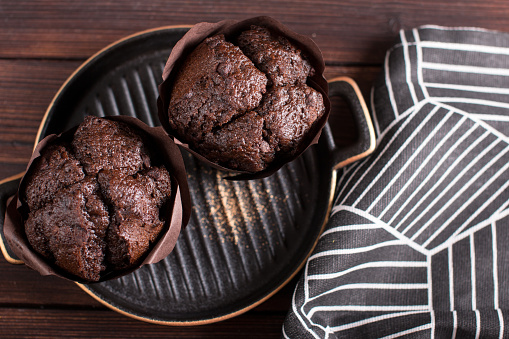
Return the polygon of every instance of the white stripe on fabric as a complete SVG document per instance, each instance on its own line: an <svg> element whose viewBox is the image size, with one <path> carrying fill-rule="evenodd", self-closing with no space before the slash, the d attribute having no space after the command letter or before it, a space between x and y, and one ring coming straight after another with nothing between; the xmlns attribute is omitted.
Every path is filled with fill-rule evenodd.
<svg viewBox="0 0 509 339"><path fill-rule="evenodd" d="M482 86L460 85L455 84L435 83L431 83L425 82L424 85L429 88L449 89L454 90L463 91L467 91L480 93L501 94L505 95L509 94L509 88L491 87Z"/></svg>
<svg viewBox="0 0 509 339"><path fill-rule="evenodd" d="M286 339L290 339L286 333L284 324L283 323L282 331L283 337Z"/></svg>
<svg viewBox="0 0 509 339"><path fill-rule="evenodd" d="M386 134L390 131L392 127L399 123L403 118L423 108L423 106L427 104L427 100L423 100L413 107L411 107L404 112L397 120L393 120L388 127L383 130L377 140L377 143L384 138ZM350 175L344 185L341 186L342 187L336 198L335 205L341 205L344 201L338 202L350 182L354 177L357 172L372 158L366 156L364 159L356 163L349 167L345 174L349 172L351 168L355 168L354 172ZM405 126L409 123L411 119L409 119L403 123ZM400 132L396 131L397 135ZM339 180L342 181L343 177ZM436 106L436 103L433 104Z"/></svg>
<svg viewBox="0 0 509 339"><path fill-rule="evenodd" d="M354 163L345 167L340 170L342 170L342 174L339 176L339 180L336 187L343 187L344 190L345 186L344 187L343 182L349 171L360 163L361 162L357 163L354 162ZM336 203L336 201L339 197L339 193L335 198L335 202L333 203Z"/></svg>
<svg viewBox="0 0 509 339"><path fill-rule="evenodd" d="M492 242L492 249L493 273L494 295L494 307L495 309L499 309L499 292L498 269L498 259L497 236L496 223L494 220L491 224Z"/></svg>
<svg viewBox="0 0 509 339"><path fill-rule="evenodd" d="M325 338L323 339L329 339L329 335L331 334L335 334L334 333L330 328L328 325L325 329Z"/></svg>
<svg viewBox="0 0 509 339"><path fill-rule="evenodd" d="M420 29L431 29L445 31L470 31L488 33L499 33L496 31L478 27L470 27L466 26L460 27L447 27L438 25L434 25L431 24L427 25L420 26Z"/></svg>
<svg viewBox="0 0 509 339"><path fill-rule="evenodd" d="M493 176L479 189L468 199L466 203L463 204L461 208L456 211L437 231L435 231L423 245L425 247L441 233L444 229L448 227L457 216L474 200L482 193L503 173L509 168L509 161L502 169L498 170L496 174ZM509 180L489 199L461 226L455 231L451 237L454 237L461 233L471 220L472 220L480 213L509 186ZM508 147L503 154L507 153ZM452 198L454 199L459 192ZM470 181L468 185L470 186ZM493 158L499 160L496 158L500 157Z"/></svg>
<svg viewBox="0 0 509 339"><path fill-rule="evenodd" d="M509 147L506 147L503 152L500 152L497 156L493 158L476 173L467 183L462 186L460 190L455 193L453 197L449 199L447 203L445 203L439 211L434 214L432 218L428 219L427 223L422 226L417 233L412 236L412 240L413 240L432 224L431 223L447 209L457 199L469 188L493 165L503 156L509 151ZM497 175L490 178L480 189L476 190L476 193L470 197L468 201L462 205L462 208L456 210L456 212L436 231L423 243L424 248L440 233L446 228L448 227L449 223L463 211L466 206L487 188L493 181L497 179L500 174L509 166L509 162L502 169L497 171ZM463 171L456 177L458 178L463 177ZM450 188L456 183L452 183L447 187ZM439 198L434 201L438 202Z"/></svg>
<svg viewBox="0 0 509 339"><path fill-rule="evenodd" d="M433 138L448 120L453 114L450 110L445 117L440 121L427 136L417 149L413 151L411 157L405 160L405 164L400 168L399 168L397 173L391 180L377 196L377 197L370 205L365 212L370 212L394 184L397 181L407 168L407 167L411 165L414 160ZM436 146L431 154L434 154L440 147ZM453 130L455 130L459 127L460 123L458 122ZM428 161L421 161L421 167L423 163ZM429 159L430 155L427 156ZM449 134L451 131L449 129ZM395 155L393 158L397 157ZM407 183L411 180L408 180L407 182ZM402 190L400 188L400 193Z"/></svg>
<svg viewBox="0 0 509 339"><path fill-rule="evenodd" d="M297 318L302 325L302 327L316 339L320 339L320 335L319 337L311 328L310 329L302 317L301 314L306 316L304 310L303 312L303 308L305 304L305 301L301 307L302 314L298 311L296 302L295 297L296 299L296 293L294 293L292 299L292 309ZM317 325L318 326L323 328L323 326Z"/></svg>
<svg viewBox="0 0 509 339"><path fill-rule="evenodd" d="M427 212L431 210L439 201L472 167L500 142L497 140L491 144L474 158L452 181L448 183L447 187L430 203L426 209L420 213L418 217L415 218L413 222L409 224L403 232L405 234L423 217L425 216ZM491 161L491 162L483 166L483 168L474 175L466 184L462 186L460 190L456 192L452 199L449 199L447 203L445 203L439 211L435 213L433 217L426 222L412 237L412 241L418 236L444 211L453 203L455 198L460 196L473 183L484 173L484 171L497 161ZM430 193L436 190L443 180L438 180L428 193ZM452 165L440 179L445 179L446 177L453 169ZM500 158L503 154L499 154ZM425 200L421 200L419 204L422 202Z"/></svg>
<svg viewBox="0 0 509 339"><path fill-rule="evenodd" d="M350 173L350 172L353 168L357 168L360 163L361 162L358 162L354 163L356 162L352 163L352 164L345 167L343 167L344 172L345 171L343 176L344 176L349 173ZM343 179L342 177L341 179Z"/></svg>
<svg viewBox="0 0 509 339"><path fill-rule="evenodd" d="M406 244L400 240L391 240L389 241L383 242L368 246L362 247L353 248L345 249L338 249L320 252L317 253L309 257L309 261L322 257L326 256L351 254L362 253L368 252L379 248L393 246L400 246Z"/></svg>
<svg viewBox="0 0 509 339"><path fill-rule="evenodd" d="M421 46L425 48L440 49L447 50L476 52L488 54L509 55L509 48L504 47L481 45L467 44L447 42L429 41L421 41Z"/></svg>
<svg viewBox="0 0 509 339"><path fill-rule="evenodd" d="M370 94L370 99L372 115L372 118L375 129L376 134L377 138L378 139L380 135L380 129L376 112L376 108L374 100L374 89L375 91L374 85L371 89Z"/></svg>
<svg viewBox="0 0 509 339"><path fill-rule="evenodd" d="M403 144L399 147L397 151L377 174L377 175L363 191L352 205L352 207L356 207L356 206L361 200L379 180L385 172L390 166L414 139L424 127L428 121L432 119L438 110L440 108L435 107L425 118L419 125L407 138ZM372 165L380 158L384 151L388 149L389 145L388 144L380 154ZM370 170L368 169L366 173Z"/></svg>
<svg viewBox="0 0 509 339"><path fill-rule="evenodd" d="M331 216L340 211L348 211L354 213L371 221L376 224L381 225L384 229L386 231L395 237L400 240L413 249L425 255L429 254L430 251L403 235L392 227L381 220L370 214L362 210L349 206L339 205L332 208Z"/></svg>
<svg viewBox="0 0 509 339"><path fill-rule="evenodd" d="M455 309L454 287L454 278L453 259L453 255L452 246L451 244L448 248L448 265L449 281L449 285L450 305L450 311L454 311Z"/></svg>
<svg viewBox="0 0 509 339"><path fill-rule="evenodd" d="M491 195L489 199L484 202L481 206L475 213L471 214L469 218L455 231L451 237L455 237L462 232L464 228L468 226L469 223L473 220L490 204L501 194L509 187L509 180L504 185L499 188L495 193ZM489 182L482 186L481 189L464 204L462 210L466 208L467 205L481 193L482 193L483 189L488 187L500 174L499 172L503 172L500 170L497 175L491 178ZM507 170L509 163L503 168Z"/></svg>
<svg viewBox="0 0 509 339"><path fill-rule="evenodd" d="M385 81L387 88L392 109L395 116L396 119L399 115L398 111L397 104L395 99L390 76L389 62L390 52L388 51L385 58L384 69L385 77Z"/></svg>
<svg viewBox="0 0 509 339"><path fill-rule="evenodd" d="M423 62L422 65L423 68L435 70L466 73L482 74L486 75L509 76L509 69L505 68L501 68L485 67L465 65L450 64L429 62Z"/></svg>
<svg viewBox="0 0 509 339"><path fill-rule="evenodd" d="M476 309L474 312L475 312L476 318L476 330L475 339L479 339L480 338L481 322L480 314L479 310Z"/></svg>
<svg viewBox="0 0 509 339"><path fill-rule="evenodd" d="M328 234L339 232L357 230L368 230L381 229L382 227L378 225L372 224L360 224L356 225L350 225L333 227L322 233L321 237L323 237Z"/></svg>
<svg viewBox="0 0 509 339"><path fill-rule="evenodd" d="M382 339L390 339L399 337L404 336L418 332L419 332L433 328L431 324L425 324L427 325L423 325L410 329L396 333L386 336L379 338Z"/></svg>
<svg viewBox="0 0 509 339"><path fill-rule="evenodd" d="M502 141L509 143L509 137L489 124L482 120L474 118L476 116L472 116L467 112L450 105L448 105L441 101L440 98L434 98L429 102L433 102L438 105L443 107L443 108L451 110L461 114L465 115L481 125L485 129L489 131ZM460 98L466 100L457 101L464 103L469 103L469 98ZM476 100L471 100L474 101Z"/></svg>
<svg viewBox="0 0 509 339"><path fill-rule="evenodd" d="M475 250L474 237L474 233L469 236L470 249L471 279L471 294L472 310L476 310L477 308L477 293L476 295L477 289L476 264L475 260L476 260Z"/></svg>
<svg viewBox="0 0 509 339"><path fill-rule="evenodd" d="M330 328L336 332L347 330L352 328L359 327L376 322L395 318L409 315L420 314L428 313L428 311L409 311L405 312L391 313L365 319L351 323Z"/></svg>
<svg viewBox="0 0 509 339"><path fill-rule="evenodd" d="M311 318L314 314L318 312L331 311L367 311L375 312L388 311L390 312L395 311L410 311L429 310L427 305L334 305L332 306L318 306L314 307L307 313L307 317Z"/></svg>
<svg viewBox="0 0 509 339"><path fill-rule="evenodd" d="M392 144L397 138L397 137L413 119L408 118L401 124L387 144L380 152L370 165L364 172L355 185L351 188L349 193L343 198L340 204L343 204L349 196L351 192L354 192L358 184L362 182L364 177L368 174L370 170L378 161L382 157ZM369 158L371 160L368 156L365 161L361 165L351 176L345 185L343 189L347 187L346 186L353 177L359 168L362 167ZM439 108L435 106L429 115L434 115Z"/></svg>
<svg viewBox="0 0 509 339"><path fill-rule="evenodd" d="M339 286L335 288L324 292L308 299L310 301L317 299L329 294L344 290L352 290L371 289L396 290L411 290L420 289L425 290L428 288L428 284L410 283L403 283L399 284L391 283L353 283Z"/></svg>
<svg viewBox="0 0 509 339"><path fill-rule="evenodd" d="M499 207L499 209L487 220L498 220L501 218L495 218L501 216L508 215L509 213L509 208L508 210L504 210L509 206L509 199L508 201Z"/></svg>
<svg viewBox="0 0 509 339"><path fill-rule="evenodd" d="M326 274L307 275L307 280L321 280L334 279L343 276L352 272L368 268L394 267L407 268L426 268L427 266L426 262L416 261L376 261L357 265L342 271Z"/></svg>
<svg viewBox="0 0 509 339"><path fill-rule="evenodd" d="M404 56L405 72L406 82L409 89L414 106L418 101L412 81L411 76L411 61L409 56L408 45L405 34L404 30L400 30L400 37L403 44L403 52Z"/></svg>
<svg viewBox="0 0 509 339"><path fill-rule="evenodd" d="M498 316L499 320L500 327L499 334L499 339L503 339L504 335L504 329L505 325L502 311L500 310L502 309L497 309Z"/></svg>
<svg viewBox="0 0 509 339"><path fill-rule="evenodd" d="M392 223L412 200L428 182L438 170L442 165L457 148L467 138L476 130L479 125L475 123L471 128L464 133L450 148L428 174L426 177L406 200L403 204L388 222L388 224L392 224ZM489 132L485 132L485 137L480 137L473 143L463 153L466 155L472 149L479 144L483 139L489 135ZM396 200L396 197L386 208L380 216L380 218L384 215ZM438 152L438 146L437 149Z"/></svg>
<svg viewBox="0 0 509 339"><path fill-rule="evenodd" d="M509 103L504 102L473 98L459 97L434 97L433 100L428 100L431 102L435 101L438 103L463 103L480 105L485 106L495 107L509 109ZM460 111L455 106L453 110ZM469 114L467 111L463 113Z"/></svg>
<svg viewBox="0 0 509 339"><path fill-rule="evenodd" d="M509 215L509 210L503 211L502 207L494 213L489 219L483 221L476 225L471 227L467 230L460 234L454 237L449 237L449 239L429 252L431 256L438 253L449 246L462 240L467 238L472 234L488 226L493 222L504 218ZM507 207L509 204L508 200L503 206Z"/></svg>
<svg viewBox="0 0 509 339"><path fill-rule="evenodd" d="M407 214L396 226L397 230L427 198L430 195L445 181L449 175L459 164L475 147L471 146L476 146L489 135L489 132L485 132L477 141L479 142L474 143L457 158L434 184L431 188ZM449 189L457 183L462 177L466 173L481 159L499 143L499 141L493 142L474 158L447 186ZM417 221L435 205L449 190L445 189L432 201L424 211L420 213L418 217L414 218L413 222L408 225L402 232L404 234L410 230Z"/></svg>
<svg viewBox="0 0 509 339"><path fill-rule="evenodd" d="M413 28L412 32L416 43L417 61L417 79L419 86L420 87L425 98L429 98L429 94L426 87L424 86L423 73L423 58L422 47L418 30Z"/></svg>
<svg viewBox="0 0 509 339"><path fill-rule="evenodd" d="M337 196L335 205L337 205L338 201L350 182L355 176L356 174L359 170L366 162L369 157L365 157L363 161L361 161L354 165L352 165L352 169L355 165L355 170L349 176L345 183L341 186L338 185L338 187L343 187L340 191ZM345 178L346 174L346 172L340 180L341 183L342 181L344 176ZM348 172L350 169L349 167Z"/></svg>
<svg viewBox="0 0 509 339"><path fill-rule="evenodd" d="M309 273L309 261L307 260L305 265L304 274L304 288L303 286L304 292L304 299L305 301L303 305L302 306L302 311L304 306L304 305L307 301L309 298L310 293L309 290L310 289L308 281ZM303 312L304 314L304 311Z"/></svg>
<svg viewBox="0 0 509 339"><path fill-rule="evenodd" d="M482 114L470 113L470 115L474 118L480 119L486 121L492 121L505 122L509 122L509 115L500 115Z"/></svg>
<svg viewBox="0 0 509 339"><path fill-rule="evenodd" d="M437 153L445 143L463 124L467 117L462 117L462 119L455 124L455 125L440 141L421 163L409 179L408 179L403 187L399 189L399 192L391 200L380 214L378 218L382 218L390 209L395 202L399 199L402 194L406 192L407 188L412 184L415 179ZM461 138L458 139L447 151L441 158L439 162L434 166L432 170L428 175L432 175L431 172L435 172L448 157L457 146L475 130L477 126L475 125L470 127L470 129L463 133ZM404 203L405 207L411 197L409 197ZM399 211L402 211L404 209L404 205L400 207ZM412 196L419 191L415 190L411 195Z"/></svg>
<svg viewBox="0 0 509 339"><path fill-rule="evenodd" d="M410 107L400 114L400 118L402 118L412 114L412 113L417 112L425 106L425 105L430 103L428 99L425 99L420 101L415 105ZM389 127L391 127L399 121L392 121ZM382 132L383 133L387 131Z"/></svg>
<svg viewBox="0 0 509 339"><path fill-rule="evenodd" d="M454 339L456 338L458 325L457 312L458 311L453 311L453 332L451 338Z"/></svg>
<svg viewBox="0 0 509 339"><path fill-rule="evenodd" d="M426 261L427 265L427 270L428 300L428 306L430 310L431 324L431 338L434 338L435 320L435 316L433 308L433 296L432 279L431 258L431 256L428 256Z"/></svg>

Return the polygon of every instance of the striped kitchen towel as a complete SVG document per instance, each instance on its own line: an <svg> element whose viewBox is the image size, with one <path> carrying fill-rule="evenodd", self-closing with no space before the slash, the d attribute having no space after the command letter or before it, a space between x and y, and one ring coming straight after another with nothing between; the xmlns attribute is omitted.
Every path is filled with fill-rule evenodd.
<svg viewBox="0 0 509 339"><path fill-rule="evenodd" d="M470 28L425 27L401 32L399 41L386 55L383 74L373 88L371 103L377 138L377 150L367 158L344 168L340 175L330 220L314 251L308 260L295 290L291 307L282 329L282 338L509 338L509 34Z"/></svg>

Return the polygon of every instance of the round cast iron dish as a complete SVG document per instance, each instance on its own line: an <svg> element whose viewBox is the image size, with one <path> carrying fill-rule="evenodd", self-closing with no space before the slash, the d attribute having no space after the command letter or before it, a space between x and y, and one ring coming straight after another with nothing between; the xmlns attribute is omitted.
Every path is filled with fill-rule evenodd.
<svg viewBox="0 0 509 339"><path fill-rule="evenodd" d="M329 124L324 128L319 143L311 147L298 159L288 164L268 178L245 181L224 180L226 174L203 165L185 151L184 156L194 208L190 222L180 236L174 251L164 260L156 264L145 266L131 274L115 280L87 285L77 284L87 293L113 310L134 318L149 322L170 325L198 325L224 320L245 312L271 297L296 275L312 251L327 220L340 168L371 153L375 145L374 132L365 103L355 83L350 78L337 78L330 81L330 96L343 96L349 104L360 138L349 146L336 147ZM173 46L190 27L172 26L142 32L125 38L105 48L93 56L74 72L61 88L50 105L42 121L36 141L51 133L59 133L80 123L86 115L106 116L123 114L136 117L151 126L158 125L156 104L157 88L165 62ZM2 239L0 248L8 261L14 264L22 264L4 244L2 228L6 199L15 193L20 179L20 175L0 181L0 232Z"/></svg>

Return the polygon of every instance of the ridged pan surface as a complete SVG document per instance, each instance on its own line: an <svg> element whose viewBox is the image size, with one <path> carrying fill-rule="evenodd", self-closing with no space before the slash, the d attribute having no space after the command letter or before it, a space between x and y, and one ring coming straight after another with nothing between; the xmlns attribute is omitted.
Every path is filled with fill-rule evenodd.
<svg viewBox="0 0 509 339"><path fill-rule="evenodd" d="M193 203L192 217L186 229L181 234L173 252L161 262L143 267L136 272L116 280L82 286L88 293L117 311L146 321L170 324L199 324L221 320L242 312L267 298L291 279L302 265L319 236L328 208L331 183L331 171L330 156L332 140L328 126L319 144L310 148L304 155L268 178L248 181L232 181L223 179L226 174L198 162L185 151L184 155ZM136 117L150 125L159 125L156 106L157 88L165 62L173 46L188 28L165 28L139 34L123 40L103 50L82 66L65 84L48 111L40 131L40 138L52 133L59 133L81 122L85 115L107 116L123 114Z"/></svg>

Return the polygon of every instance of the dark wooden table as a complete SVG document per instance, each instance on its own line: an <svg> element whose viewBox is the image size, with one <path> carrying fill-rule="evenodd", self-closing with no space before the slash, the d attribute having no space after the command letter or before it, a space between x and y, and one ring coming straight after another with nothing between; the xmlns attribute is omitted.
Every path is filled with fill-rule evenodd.
<svg viewBox="0 0 509 339"><path fill-rule="evenodd" d="M475 26L509 32L509 2L502 0L475 0L463 1L423 0L389 1L383 0L329 1L325 0L271 1L260 0L248 2L227 0L219 1L108 1L100 0L78 1L24 1L0 0L0 179L14 175L24 170L31 153L37 130L47 107L63 82L86 59L105 46L127 35L151 28L169 25L190 25L203 21L215 22L224 19L240 19L261 15L270 15L298 32L313 38L323 52L326 63L326 78L348 75L358 82L363 93L368 99L371 85L381 70L386 51L402 29L427 24L451 26ZM73 283L52 277L42 277L37 273L23 266L11 265L0 257L0 338L43 337L104 337L125 338L129 337L248 338L252 337L279 338L281 326L289 307L295 281L293 281L265 303L237 317L218 323L194 327L169 327L141 322L111 311L90 297Z"/></svg>

